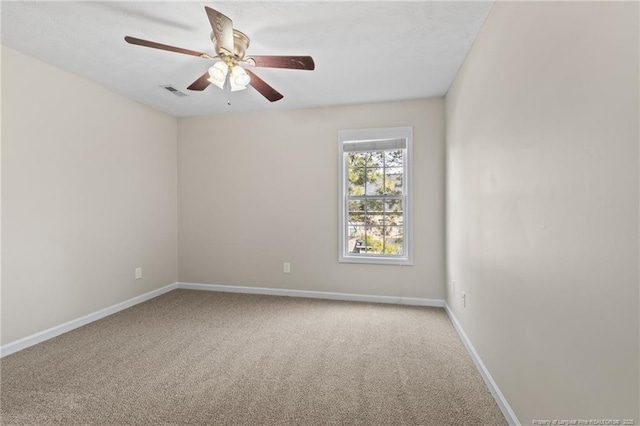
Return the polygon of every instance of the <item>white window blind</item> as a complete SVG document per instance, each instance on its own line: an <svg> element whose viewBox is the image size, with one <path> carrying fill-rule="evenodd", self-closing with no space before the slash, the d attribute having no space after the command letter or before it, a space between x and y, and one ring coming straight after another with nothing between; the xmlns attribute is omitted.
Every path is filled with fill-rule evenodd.
<svg viewBox="0 0 640 426"><path fill-rule="evenodd" d="M375 140L353 141L347 141L343 143L343 152L365 151L394 150L405 149L407 144L406 137L401 139L383 139Z"/></svg>

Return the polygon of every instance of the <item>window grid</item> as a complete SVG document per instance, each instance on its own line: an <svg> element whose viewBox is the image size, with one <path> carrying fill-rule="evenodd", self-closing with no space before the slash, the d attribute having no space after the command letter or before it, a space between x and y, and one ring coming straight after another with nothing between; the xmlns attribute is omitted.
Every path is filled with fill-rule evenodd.
<svg viewBox="0 0 640 426"><path fill-rule="evenodd" d="M364 152L362 151L356 151L344 154L348 165L346 170L353 169L363 169L364 183L364 191L365 195L347 195L347 206L351 205L348 201L363 201L364 208L363 215L364 230L365 252L365 256L371 254L367 254L367 247L369 223L369 200L376 200L381 201L381 212L373 211L372 216L377 215L381 215L383 219L382 224L382 247L381 254L388 256L393 256L386 253L388 237L387 236L388 231L391 226L399 227L399 224L389 225L387 205L387 200L402 201L402 210L399 212L402 216L404 212L404 195L391 194L387 194L388 182L388 175L387 171L389 168L400 169L404 172L404 160L405 156L401 149L392 151L399 151L402 159L401 165L396 164L388 165L387 154L388 150L380 150L378 151L368 151L366 155L369 157L364 163L364 167L353 167L353 162L349 159L351 155ZM382 158L382 188L383 195L369 195L369 190L368 186L371 184L368 178L368 171L378 169L381 167L369 167L369 160L374 153L381 153L380 158ZM348 209L347 214L347 227L357 227L359 222L352 223L350 219L352 210ZM403 243L402 252L394 256L401 256L405 253L404 238ZM355 246L353 250L349 251L350 254L363 255L355 250Z"/></svg>
<svg viewBox="0 0 640 426"><path fill-rule="evenodd" d="M402 244L394 252L388 253L387 250L394 250L390 244L391 240L398 242L398 237L389 235L390 230L394 227L403 229L404 224L392 223L392 213L398 213L403 219L405 209L403 180L405 165L405 153L403 149L374 150L372 151L354 151L343 154L348 178L345 183L348 187L346 199L347 213L346 211L347 227L345 237L349 243L350 228L353 228L355 236L359 227L363 228L363 234L364 254L354 242L353 248L347 247L349 255L366 256L402 257L406 252L406 238L402 237ZM363 177L363 195L351 195L351 171ZM370 232L381 227L380 239L382 246L379 252L370 253L371 248L369 244L370 238L378 238L375 232ZM388 169L396 169L394 175L399 175L402 190L400 194L393 193L397 180L392 180ZM374 172L381 170L381 185L379 186L370 179L370 172ZM401 201L401 211L394 211L389 209L390 205L389 201ZM363 204L361 210L352 210L350 201L359 201ZM371 210L372 206L370 201L380 201L377 210ZM364 160L362 166L357 165L357 158L360 154ZM382 223L374 222L374 217L382 216ZM362 220L352 220L353 216L359 217L361 212ZM392 154L393 160L388 159Z"/></svg>
<svg viewBox="0 0 640 426"><path fill-rule="evenodd" d="M409 265L413 264L411 231L412 227L411 208L411 165L413 129L409 127L342 130L338 134L340 159L339 190L340 196L339 217L339 262Z"/></svg>

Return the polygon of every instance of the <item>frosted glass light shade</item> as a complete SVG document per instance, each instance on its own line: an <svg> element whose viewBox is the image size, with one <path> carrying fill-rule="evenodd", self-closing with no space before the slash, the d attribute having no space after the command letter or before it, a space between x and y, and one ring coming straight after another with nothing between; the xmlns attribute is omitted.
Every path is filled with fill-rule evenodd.
<svg viewBox="0 0 640 426"><path fill-rule="evenodd" d="M246 88L250 81L250 77L242 67L238 66L234 66L231 71L230 82L232 91L242 90Z"/></svg>
<svg viewBox="0 0 640 426"><path fill-rule="evenodd" d="M209 68L209 76L208 81L213 84L222 89L223 89L226 77L228 72L228 68L227 64L222 61L218 61L213 66Z"/></svg>

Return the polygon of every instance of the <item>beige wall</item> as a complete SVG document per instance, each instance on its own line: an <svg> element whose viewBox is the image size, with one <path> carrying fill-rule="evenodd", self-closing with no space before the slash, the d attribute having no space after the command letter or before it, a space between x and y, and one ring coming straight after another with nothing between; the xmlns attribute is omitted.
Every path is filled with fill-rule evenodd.
<svg viewBox="0 0 640 426"><path fill-rule="evenodd" d="M456 281L455 291L447 285L447 300L522 424L531 424L532 419L639 419L638 186L638 3L515 2L497 2L447 96L447 166L448 278ZM462 307L462 291L467 292L467 308Z"/></svg>
<svg viewBox="0 0 640 426"><path fill-rule="evenodd" d="M176 231L177 217L177 120L134 102L94 84L5 47L2 47L2 343L5 344L174 282L177 277ZM143 267L144 279L134 281L134 269L137 265Z"/></svg>
<svg viewBox="0 0 640 426"><path fill-rule="evenodd" d="M263 287L405 297L444 298L444 99L433 99L381 104L236 114L179 119L179 280L183 282ZM338 264L337 134L340 129L403 126L414 126L414 266ZM282 274L282 262L291 262L291 274Z"/></svg>

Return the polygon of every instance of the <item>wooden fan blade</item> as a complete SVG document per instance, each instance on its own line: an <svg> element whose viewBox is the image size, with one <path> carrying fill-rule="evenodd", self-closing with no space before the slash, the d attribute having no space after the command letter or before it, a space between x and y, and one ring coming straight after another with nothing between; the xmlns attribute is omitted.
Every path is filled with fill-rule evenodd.
<svg viewBox="0 0 640 426"><path fill-rule="evenodd" d="M252 56L246 61L250 64L258 67L283 68L309 70L314 70L315 66L314 59L310 56Z"/></svg>
<svg viewBox="0 0 640 426"><path fill-rule="evenodd" d="M206 53L185 49L177 47L154 42L133 37L125 36L125 41L131 44L163 50L195 56L200 57L210 57Z"/></svg>
<svg viewBox="0 0 640 426"><path fill-rule="evenodd" d="M218 46L219 47L227 51L228 53L233 54L234 50L233 25L232 20L223 14L209 7L205 6L205 9L213 31L214 37Z"/></svg>
<svg viewBox="0 0 640 426"><path fill-rule="evenodd" d="M208 69L204 74L195 81L187 88L188 90L201 91L205 89L209 86L210 82L208 81L209 75Z"/></svg>
<svg viewBox="0 0 640 426"><path fill-rule="evenodd" d="M279 101L284 96L256 75L251 71L247 69L244 69L250 77L250 82L249 84L253 87L261 94L271 102Z"/></svg>

